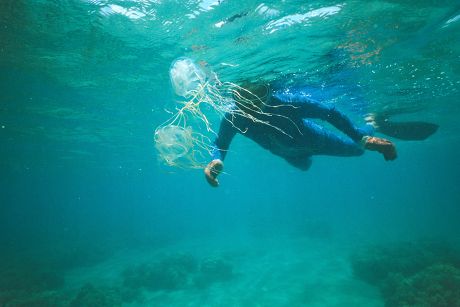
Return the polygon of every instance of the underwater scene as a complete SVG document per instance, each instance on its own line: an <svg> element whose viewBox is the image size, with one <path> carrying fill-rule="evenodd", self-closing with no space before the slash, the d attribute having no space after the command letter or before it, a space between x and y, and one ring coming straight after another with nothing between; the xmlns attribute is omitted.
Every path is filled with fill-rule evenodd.
<svg viewBox="0 0 460 307"><path fill-rule="evenodd" d="M1 0L0 11L0 306L106 307L111 306L275 306L460 307L460 119L460 2L449 0L298 1L210 0Z"/></svg>

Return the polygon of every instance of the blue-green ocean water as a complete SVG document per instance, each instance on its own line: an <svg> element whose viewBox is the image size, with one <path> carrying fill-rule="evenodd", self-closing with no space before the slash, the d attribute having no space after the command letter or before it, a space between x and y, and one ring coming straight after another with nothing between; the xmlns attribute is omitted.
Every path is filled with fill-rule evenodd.
<svg viewBox="0 0 460 307"><path fill-rule="evenodd" d="M251 1L82 0L78 1L1 0L0 11L0 306L460 306L460 256L457 250L460 239L460 166L459 107L460 73L460 4L455 1ZM301 172L239 134L234 140L217 190L207 185L201 170L185 170L167 167L158 160L153 141L153 130L170 116L165 110L174 110L176 99L168 75L171 62L182 55L204 63L224 81L285 79L319 85L331 81L354 89L330 101L360 124L364 112L397 112L401 121L424 121L439 124L439 131L425 141L394 140L399 154L397 161L386 163L378 153L368 152L362 157L349 158L317 156L309 172Z"/></svg>

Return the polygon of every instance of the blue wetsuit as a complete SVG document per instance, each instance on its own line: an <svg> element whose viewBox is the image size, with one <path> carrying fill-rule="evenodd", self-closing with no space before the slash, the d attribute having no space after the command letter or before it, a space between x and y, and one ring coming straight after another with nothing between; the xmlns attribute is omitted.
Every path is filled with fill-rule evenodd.
<svg viewBox="0 0 460 307"><path fill-rule="evenodd" d="M270 91L263 110L264 114L257 114L249 113L268 124L253 121L248 117L229 112L222 121L212 154L212 159L219 159L223 161L225 157L231 142L236 133L240 133L253 140L264 148L281 157L294 166L306 171L310 166L312 155L357 156L363 154L364 150L360 142L363 136L373 134L373 128L368 125L362 128L356 127L349 118L339 111L332 105L324 103L316 99L318 89L306 87L300 88L289 88ZM328 122L344 133L343 136L327 129L310 119L320 119ZM283 131L276 130L275 126Z"/></svg>

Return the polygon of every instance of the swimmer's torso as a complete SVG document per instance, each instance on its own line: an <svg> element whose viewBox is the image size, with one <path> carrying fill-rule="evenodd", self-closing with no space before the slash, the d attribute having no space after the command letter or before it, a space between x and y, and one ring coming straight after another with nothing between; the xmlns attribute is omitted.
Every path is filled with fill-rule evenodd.
<svg viewBox="0 0 460 307"><path fill-rule="evenodd" d="M290 157L303 155L311 153L311 149L309 145L308 139L304 137L305 132L302 115L299 108L289 103L290 93L286 93L282 90L270 90L268 94L264 97L263 102L260 106L261 112L256 112L246 111L252 116L258 120L256 121L252 120L251 117L239 115L232 116L232 122L237 132L243 134L263 147L280 156L290 156Z"/></svg>

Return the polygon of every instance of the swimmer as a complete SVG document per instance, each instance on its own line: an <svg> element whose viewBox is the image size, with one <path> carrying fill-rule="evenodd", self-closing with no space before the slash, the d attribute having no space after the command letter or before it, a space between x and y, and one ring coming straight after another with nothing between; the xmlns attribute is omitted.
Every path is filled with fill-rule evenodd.
<svg viewBox="0 0 460 307"><path fill-rule="evenodd" d="M395 145L389 140L373 136L374 131L403 140L424 140L437 130L438 125L424 122L397 122L389 120L391 116L409 112L402 110L387 111L383 114L367 114L367 124L359 128L344 114L326 101L337 93L336 88L324 86L319 87L307 86L279 86L267 84L247 83L240 86L230 82L221 82L211 70L207 72L190 58L179 58L173 62L170 71L171 82L177 95L183 97L175 114L168 120L157 128L154 135L155 143L160 159L168 165L185 168L204 168L206 178L210 185L215 187L219 185L217 177L223 170L223 163L233 137L238 133L249 137L264 148L285 159L288 163L301 170L309 170L313 155L350 156L361 156L365 150L378 151L388 162L397 158ZM207 115L209 110L223 117L217 134ZM317 124L318 119L333 125L338 131L329 130L322 124ZM212 155L212 161L201 160L208 154ZM217 135L213 143L207 133Z"/></svg>
<svg viewBox="0 0 460 307"><path fill-rule="evenodd" d="M366 150L375 151L381 154L386 161L391 161L397 158L396 146L389 140L373 136L375 129L371 123L359 128L344 114L332 105L323 102L309 94L308 87L274 88L264 84L243 85L249 92L239 91L234 96L236 102L234 108L244 108L244 112L253 115L258 121L251 120L251 116L238 116L238 113L232 112L225 114L213 146L212 155L212 160L206 167L204 171L207 182L215 188L219 185L217 177L223 171L225 158L232 140L237 133L244 135L272 153L285 159L288 163L297 168L304 171L308 170L312 162L312 155L324 155L349 157L362 155ZM237 101L243 98L249 98L247 92L255 95L258 99L252 99L253 105L246 107ZM343 135L335 132L314 121L318 119L327 122L339 130Z"/></svg>

